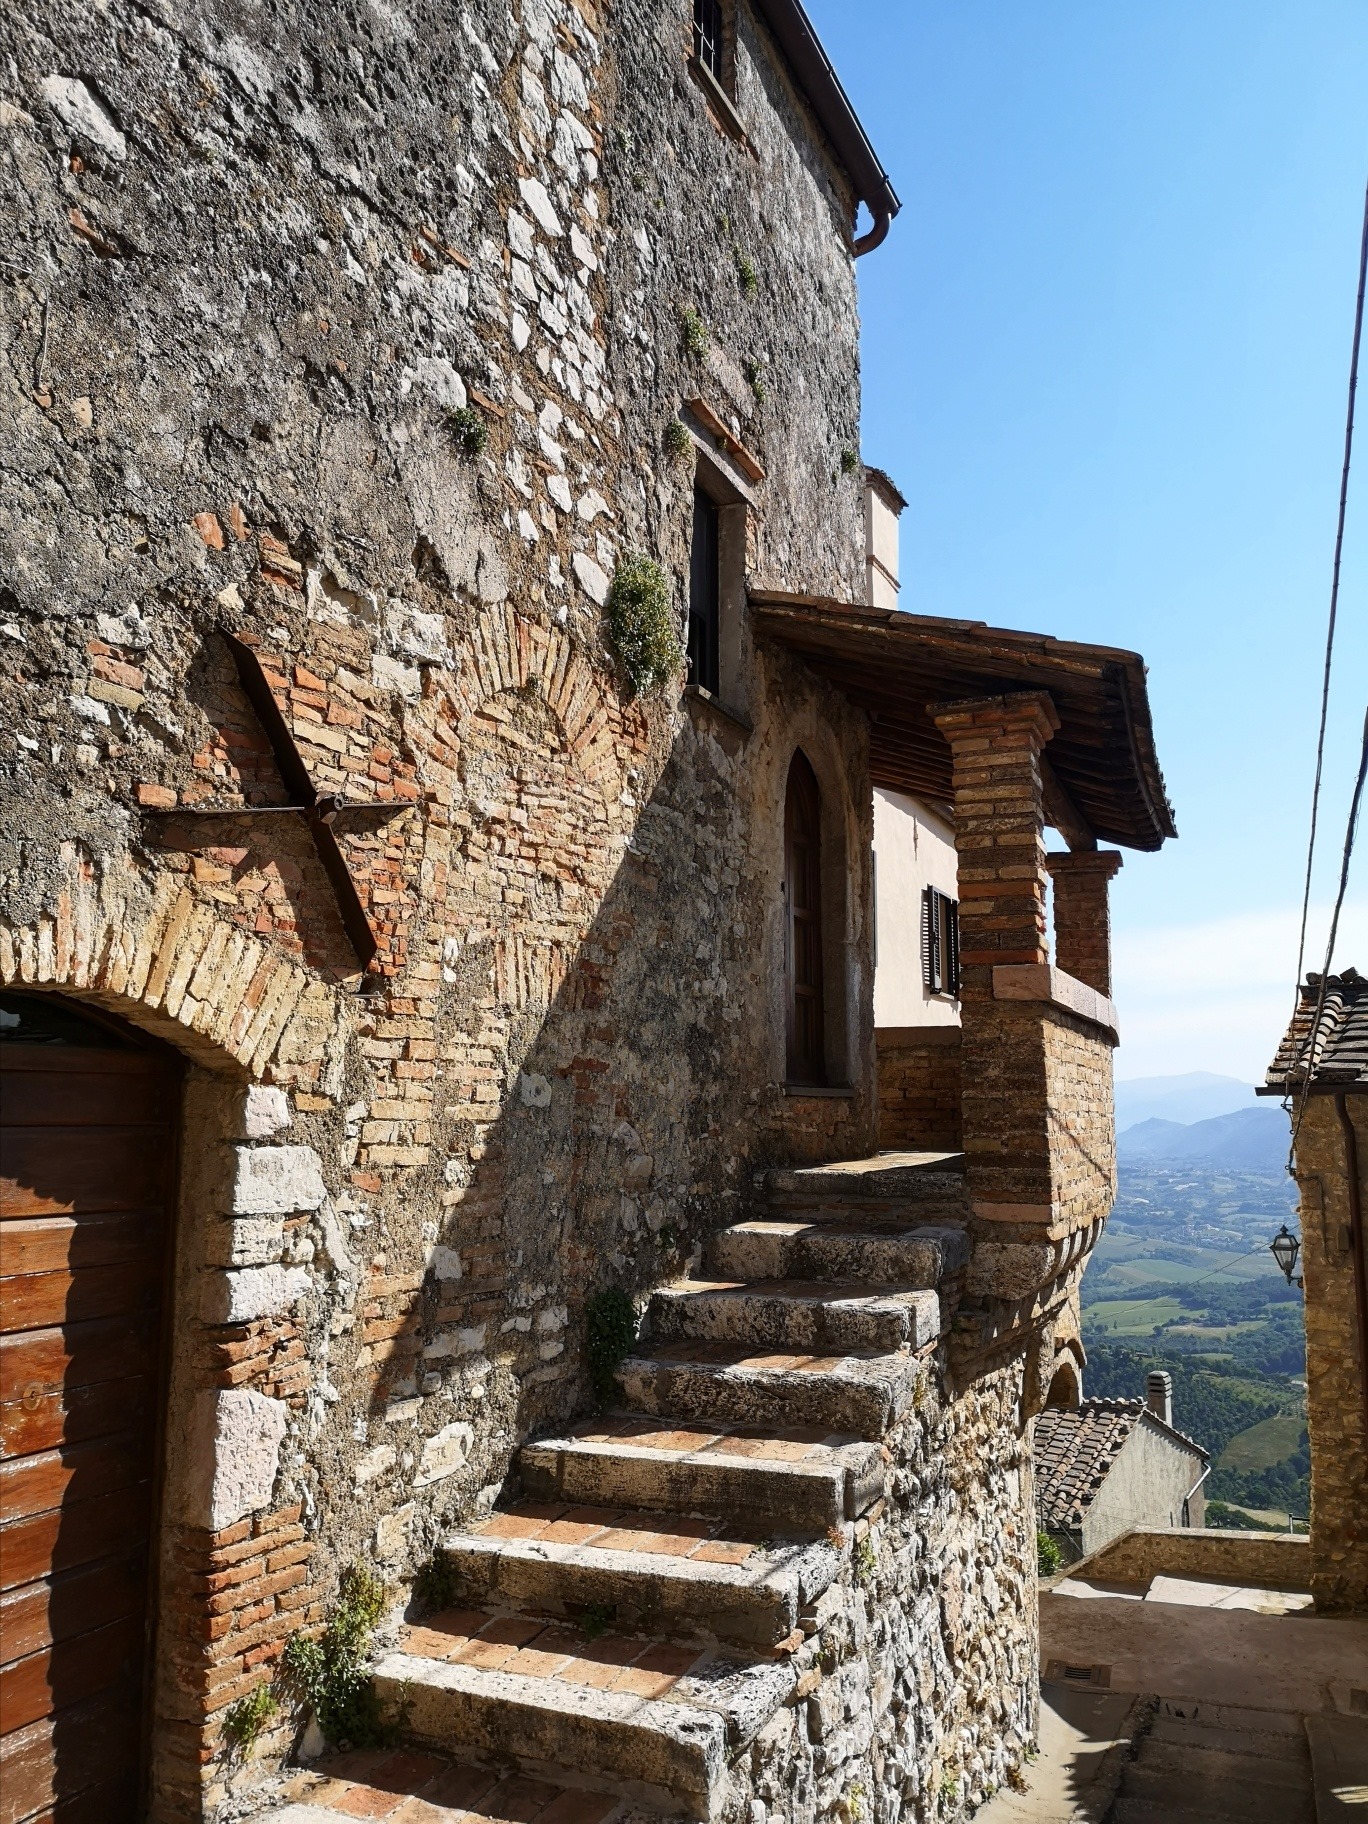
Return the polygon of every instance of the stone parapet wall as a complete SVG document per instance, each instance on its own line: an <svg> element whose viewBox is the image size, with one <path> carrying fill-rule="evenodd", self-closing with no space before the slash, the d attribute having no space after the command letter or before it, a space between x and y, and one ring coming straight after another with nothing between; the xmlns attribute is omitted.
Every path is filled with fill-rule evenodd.
<svg viewBox="0 0 1368 1824"><path fill-rule="evenodd" d="M1236 1585L1297 1591L1312 1588L1312 1557L1310 1541L1304 1536L1270 1532L1243 1532L1196 1528L1157 1528L1126 1531L1068 1570L1070 1575L1124 1584L1147 1584L1154 1576L1205 1577Z"/></svg>
<svg viewBox="0 0 1368 1824"><path fill-rule="evenodd" d="M958 1027L876 1029L879 1112L879 1145L882 1150L961 1150L963 1138L961 1104L961 1037Z"/></svg>

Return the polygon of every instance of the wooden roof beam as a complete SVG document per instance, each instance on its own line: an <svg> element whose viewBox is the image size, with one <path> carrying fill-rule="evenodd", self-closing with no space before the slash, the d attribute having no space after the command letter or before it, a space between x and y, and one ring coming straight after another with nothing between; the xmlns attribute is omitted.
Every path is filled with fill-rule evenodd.
<svg viewBox="0 0 1368 1824"><path fill-rule="evenodd" d="M1043 809L1047 822L1063 837L1071 851L1097 850L1098 845L1096 836L1080 811L1062 785L1047 759L1042 755L1040 761Z"/></svg>

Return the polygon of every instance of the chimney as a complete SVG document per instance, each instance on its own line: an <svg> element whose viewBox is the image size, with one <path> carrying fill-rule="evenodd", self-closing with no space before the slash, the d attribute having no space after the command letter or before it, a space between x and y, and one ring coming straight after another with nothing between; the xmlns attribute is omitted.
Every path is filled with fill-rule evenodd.
<svg viewBox="0 0 1368 1824"><path fill-rule="evenodd" d="M899 594L899 516L906 505L904 498L885 473L877 468L865 468L866 566L866 605L884 609L897 609Z"/></svg>
<svg viewBox="0 0 1368 1824"><path fill-rule="evenodd" d="M1146 1403L1149 1410L1171 1428L1173 1424L1172 1383L1170 1373L1157 1370L1148 1372L1146 1384Z"/></svg>

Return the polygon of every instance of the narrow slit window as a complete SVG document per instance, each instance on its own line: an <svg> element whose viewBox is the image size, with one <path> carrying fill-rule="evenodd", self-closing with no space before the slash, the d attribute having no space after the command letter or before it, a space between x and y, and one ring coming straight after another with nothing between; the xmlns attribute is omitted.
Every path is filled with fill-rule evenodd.
<svg viewBox="0 0 1368 1824"><path fill-rule="evenodd" d="M694 0L694 55L720 84L723 76L723 15L720 0Z"/></svg>
<svg viewBox="0 0 1368 1824"><path fill-rule="evenodd" d="M958 902L934 888L926 887L922 896L922 952L924 984L928 993L953 997L958 995L959 973Z"/></svg>
<svg viewBox="0 0 1368 1824"><path fill-rule="evenodd" d="M691 550L687 657L690 683L717 695L719 690L720 597L719 539L719 514L717 505L700 489L695 489Z"/></svg>

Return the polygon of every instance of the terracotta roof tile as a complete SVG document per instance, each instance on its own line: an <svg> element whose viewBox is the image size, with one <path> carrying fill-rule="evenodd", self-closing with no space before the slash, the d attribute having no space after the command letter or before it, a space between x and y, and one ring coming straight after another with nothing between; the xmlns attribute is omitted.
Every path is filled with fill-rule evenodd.
<svg viewBox="0 0 1368 1824"><path fill-rule="evenodd" d="M1270 1089L1301 1088L1309 1071L1313 1085L1331 1087L1368 1085L1368 978L1351 968L1325 979L1324 1001L1318 1021L1315 1014L1321 993L1321 976L1311 973L1301 989L1298 1007L1265 1078Z"/></svg>

